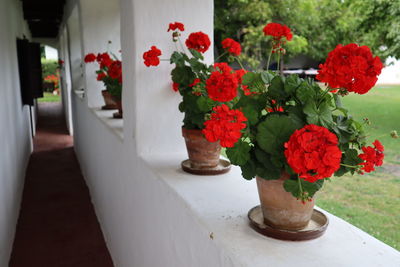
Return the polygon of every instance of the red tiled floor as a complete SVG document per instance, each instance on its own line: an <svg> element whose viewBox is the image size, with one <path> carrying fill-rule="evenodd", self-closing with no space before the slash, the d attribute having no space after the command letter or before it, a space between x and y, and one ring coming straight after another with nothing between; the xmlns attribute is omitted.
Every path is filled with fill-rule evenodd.
<svg viewBox="0 0 400 267"><path fill-rule="evenodd" d="M34 151L30 158L26 174L23 196L9 267L112 267L113 263L105 243L102 232L92 205L88 189L84 180L72 146L72 138L68 135L61 109L61 105L57 103L44 103L39 105L39 121L37 134L34 141Z"/></svg>

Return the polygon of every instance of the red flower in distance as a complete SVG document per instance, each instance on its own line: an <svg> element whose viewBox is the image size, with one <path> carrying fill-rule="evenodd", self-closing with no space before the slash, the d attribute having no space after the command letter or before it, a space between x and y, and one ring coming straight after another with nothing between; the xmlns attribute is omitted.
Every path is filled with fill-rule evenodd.
<svg viewBox="0 0 400 267"><path fill-rule="evenodd" d="M172 88L175 92L179 91L179 83L173 82L172 87Z"/></svg>
<svg viewBox="0 0 400 267"><path fill-rule="evenodd" d="M205 127L202 132L206 138L209 142L215 142L219 140L222 147L233 147L236 142L242 137L241 130L245 128L247 124L243 123L248 120L240 110L231 110L227 105L223 104L223 105L214 107L213 110L214 111L211 115L211 119L204 123Z"/></svg>
<svg viewBox="0 0 400 267"><path fill-rule="evenodd" d="M381 72L383 66L379 57L373 57L373 56L370 50L367 46L359 46L353 43L344 46L339 45L329 53L325 63L324 64L320 64L317 79L328 84L332 88L344 88L348 91L360 94L365 94L377 83L377 77Z"/></svg>
<svg viewBox="0 0 400 267"><path fill-rule="evenodd" d="M289 165L300 177L309 182L314 182L320 179L328 178L336 171L340 168L342 153L338 147L338 140L337 136L324 127L310 124L299 130L296 130L291 136L288 142L285 143L285 149L284 153Z"/></svg>
<svg viewBox="0 0 400 267"><path fill-rule="evenodd" d="M168 33L170 30L174 31L178 29L180 31L184 31L184 24L183 24L179 22L174 22L176 23L171 23L169 24Z"/></svg>
<svg viewBox="0 0 400 267"><path fill-rule="evenodd" d="M275 105L276 103L276 101L274 100L272 100L272 105L274 105L274 107L273 108L269 108L268 107L267 112L282 112L284 111L283 107L280 107Z"/></svg>
<svg viewBox="0 0 400 267"><path fill-rule="evenodd" d="M113 61L109 55L108 53L100 53L98 54L96 59L99 64L100 64L100 68L104 68L106 67L108 68L110 66Z"/></svg>
<svg viewBox="0 0 400 267"><path fill-rule="evenodd" d="M201 80L199 78L195 78L193 82L190 84L189 83L189 87L193 87L197 85L197 84L201 82Z"/></svg>
<svg viewBox="0 0 400 267"><path fill-rule="evenodd" d="M222 47L228 51L231 54L235 56L239 56L241 53L241 47L239 43L230 38L225 38L221 43Z"/></svg>
<svg viewBox="0 0 400 267"><path fill-rule="evenodd" d="M279 40L285 37L287 41L290 41L291 40L293 36L291 32L290 28L285 25L284 25L277 23L269 23L263 28L264 35L268 35L273 37L275 40Z"/></svg>
<svg viewBox="0 0 400 267"><path fill-rule="evenodd" d="M160 62L159 56L162 55L161 50L160 50L155 46L151 46L151 49L144 53L143 55L144 63L147 67L152 66L158 66Z"/></svg>
<svg viewBox="0 0 400 267"><path fill-rule="evenodd" d="M118 79L119 82L122 83L122 62L118 60L116 60L112 62L108 70L108 76L109 76L114 79Z"/></svg>
<svg viewBox="0 0 400 267"><path fill-rule="evenodd" d="M212 100L220 102L225 102L230 101L237 96L237 89L239 84L237 76L226 63L216 63L213 67L220 70L213 71L210 76L206 81L206 88L209 96Z"/></svg>
<svg viewBox="0 0 400 267"><path fill-rule="evenodd" d="M360 169L366 172L370 172L375 170L374 166L380 166L383 164L384 154L384 147L380 142L378 139L373 142L374 148L370 146L366 147L362 147L362 151L365 152L359 155L359 157L365 161L359 164L364 166Z"/></svg>
<svg viewBox="0 0 400 267"><path fill-rule="evenodd" d="M94 62L96 59L96 55L92 53L87 54L84 58L84 62L87 63Z"/></svg>
<svg viewBox="0 0 400 267"><path fill-rule="evenodd" d="M207 51L211 44L211 42L207 34L206 34L202 32L194 32L196 33L191 33L185 43L188 48L191 49L197 50L199 52L203 53Z"/></svg>
<svg viewBox="0 0 400 267"><path fill-rule="evenodd" d="M97 77L97 81L102 81L107 75L103 72L102 72L98 74Z"/></svg>

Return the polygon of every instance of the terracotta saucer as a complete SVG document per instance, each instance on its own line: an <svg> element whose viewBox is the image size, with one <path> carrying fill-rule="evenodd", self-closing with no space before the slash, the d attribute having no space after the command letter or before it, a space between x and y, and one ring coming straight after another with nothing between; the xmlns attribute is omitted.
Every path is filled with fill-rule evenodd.
<svg viewBox="0 0 400 267"><path fill-rule="evenodd" d="M118 108L115 106L105 105L100 108L103 110L114 110Z"/></svg>
<svg viewBox="0 0 400 267"><path fill-rule="evenodd" d="M308 225L304 229L300 230L283 230L274 228L264 223L264 220L261 208L261 206L256 206L251 209L248 213L248 219L249 217L251 227L259 233L266 236L282 240L301 241L305 240L309 240L317 238L323 235L326 230L329 223L328 218L321 212L315 209L314 210L310 221Z"/></svg>
<svg viewBox="0 0 400 267"><path fill-rule="evenodd" d="M113 118L118 119L122 119L123 117L121 113L117 112L113 113Z"/></svg>
<svg viewBox="0 0 400 267"><path fill-rule="evenodd" d="M227 173L230 169L230 165L231 165L229 161L222 159L219 160L219 164L216 167L207 169L195 168L191 167L190 160L188 159L183 161L182 160L181 166L184 171L192 174L201 175L217 175Z"/></svg>

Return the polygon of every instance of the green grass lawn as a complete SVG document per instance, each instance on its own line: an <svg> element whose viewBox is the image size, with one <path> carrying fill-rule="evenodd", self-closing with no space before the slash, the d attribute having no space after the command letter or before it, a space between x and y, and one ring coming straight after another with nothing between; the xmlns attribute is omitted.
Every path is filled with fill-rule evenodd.
<svg viewBox="0 0 400 267"><path fill-rule="evenodd" d="M61 99L60 95L52 95L54 94L47 92L43 92L44 96L43 98L39 98L38 101L39 102L57 102L61 101Z"/></svg>
<svg viewBox="0 0 400 267"><path fill-rule="evenodd" d="M390 130L396 130L400 135L400 86L377 86L365 95L351 94L343 98L343 103L353 116L359 120L367 118L371 121L371 125L365 127L369 134L367 142L372 143L375 139L379 139L385 147L385 159L382 167L378 167L377 171L369 174L338 177L332 177L331 182L325 183L324 187L317 197L317 205L322 208L349 222L400 251L400 139L394 139L390 137Z"/></svg>

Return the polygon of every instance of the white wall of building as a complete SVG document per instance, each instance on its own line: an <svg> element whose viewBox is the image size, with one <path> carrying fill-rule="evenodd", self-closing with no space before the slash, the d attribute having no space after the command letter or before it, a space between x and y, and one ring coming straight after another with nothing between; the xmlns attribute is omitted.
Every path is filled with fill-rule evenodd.
<svg viewBox="0 0 400 267"><path fill-rule="evenodd" d="M17 219L19 212L21 195L27 162L32 149L29 114L29 106L22 106L19 81L16 41L17 36L22 38L24 33L29 38L27 26L23 20L21 2L12 0L0 0L0 62L0 145L1 150L0 155L0 266L8 266L8 262L14 236Z"/></svg>
<svg viewBox="0 0 400 267"><path fill-rule="evenodd" d="M82 23L84 26L82 30L83 36L83 55L90 53L99 53L108 52L114 55L119 59L121 59L120 24L120 9L119 0L82 0L80 4ZM84 66L86 78L86 86L85 86L89 107L99 107L105 104L100 91L105 89L103 83L97 81L95 71L99 69L99 65L96 63L91 63Z"/></svg>

